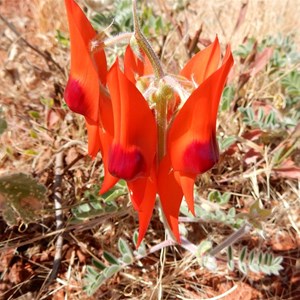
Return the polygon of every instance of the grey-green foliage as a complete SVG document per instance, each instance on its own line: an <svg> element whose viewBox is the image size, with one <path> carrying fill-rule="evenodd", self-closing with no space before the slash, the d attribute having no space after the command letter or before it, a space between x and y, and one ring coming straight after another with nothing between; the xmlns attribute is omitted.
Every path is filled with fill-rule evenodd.
<svg viewBox="0 0 300 300"><path fill-rule="evenodd" d="M242 120L245 124L254 128L259 128L263 130L271 130L280 127L281 124L276 116L276 112L273 110L268 113L264 112L263 108L260 107L256 114L252 107L243 107L239 108L239 112L241 112L242 116Z"/></svg>
<svg viewBox="0 0 300 300"><path fill-rule="evenodd" d="M293 127L297 126L300 120L300 71L296 69L295 69L282 78L281 82L283 89L285 93L285 105L284 112L285 110L284 118L283 122L287 125L285 126Z"/></svg>
<svg viewBox="0 0 300 300"><path fill-rule="evenodd" d="M258 52L262 52L266 48L270 47L273 49L273 53L269 63L269 66L272 72L281 71L282 68L291 65L296 64L300 62L300 54L299 52L293 36L286 36L279 35L275 36L268 36L262 41L258 45L256 39L252 37L247 39L247 41L239 46L234 52L234 56L239 57L242 59L246 59L253 50L256 45Z"/></svg>
<svg viewBox="0 0 300 300"><path fill-rule="evenodd" d="M191 214L185 201L183 201L180 208L180 212L184 215L192 219L197 220L204 222L208 222L212 221L218 223L222 223L226 225L232 226L234 228L239 228L244 222L244 218L237 216L235 207L231 207L227 212L220 207L225 204L229 201L230 197L230 193L225 193L221 194L221 193L217 191L213 191L209 193L208 199L213 202L221 206L215 210L209 209L204 205L198 204L198 200L195 204L195 213L196 217Z"/></svg>
<svg viewBox="0 0 300 300"><path fill-rule="evenodd" d="M300 61L300 54L297 46L292 35L284 36L280 34L276 36L268 36L260 43L259 48L262 49L268 47L273 47L273 54L271 58L270 63L272 69L276 71L288 66L299 63Z"/></svg>
<svg viewBox="0 0 300 300"><path fill-rule="evenodd" d="M103 262L97 259L92 259L92 266L87 266L86 273L84 279L84 290L89 296L93 295L106 280L118 273L118 272L134 263L134 261L139 259L146 255L146 248L144 243L142 242L139 247L135 252L126 240L121 237L118 241L118 249L121 256L117 257L108 251L103 251L103 257L106 263ZM133 236L133 243L136 247L138 235L136 231Z"/></svg>
<svg viewBox="0 0 300 300"><path fill-rule="evenodd" d="M0 106L0 136L7 128L7 123L3 115L2 109Z"/></svg>
<svg viewBox="0 0 300 300"><path fill-rule="evenodd" d="M211 241L207 240L203 240L198 246L197 249L196 256L199 264L204 267L213 272L217 271L217 260L212 256L208 254L209 250L211 250L213 245Z"/></svg>
<svg viewBox="0 0 300 300"><path fill-rule="evenodd" d="M212 191L208 194L208 200L212 202L214 202L220 205L223 205L228 204L229 201L231 197L231 193L227 192L223 193L223 194L216 190Z"/></svg>
<svg viewBox="0 0 300 300"><path fill-rule="evenodd" d="M255 38L248 38L246 42L245 43L238 46L237 51L236 49L233 53L233 55L239 57L243 59L246 59L249 55L253 49L254 46L256 41Z"/></svg>
<svg viewBox="0 0 300 300"><path fill-rule="evenodd" d="M112 22L111 34L114 35L125 32L133 32L132 4L132 0L115 0L113 6L113 7L108 10L104 10L100 12L95 13L92 19L92 23L94 27L98 30L102 30L109 26ZM141 4L141 8L138 13L141 26L142 30L146 35L151 34L163 35L167 33L169 29L169 23L164 20L161 16L156 15L152 7L146 2Z"/></svg>
<svg viewBox="0 0 300 300"><path fill-rule="evenodd" d="M0 115L0 136L7 128L7 124L6 120L2 117Z"/></svg>
<svg viewBox="0 0 300 300"><path fill-rule="evenodd" d="M294 70L291 72L282 79L282 84L289 96L296 97L300 97L300 73L298 70Z"/></svg>
<svg viewBox="0 0 300 300"><path fill-rule="evenodd" d="M85 192L84 197L84 202L80 203L71 209L73 216L70 222L77 223L87 219L109 213L112 213L118 210L118 206L115 201L119 197L126 194L127 192L124 181L119 181L115 186L106 193L102 195L99 195L99 186L97 185L93 186L92 188Z"/></svg>
<svg viewBox="0 0 300 300"><path fill-rule="evenodd" d="M237 137L232 135L230 136L223 136L225 137L218 136L218 142L221 153L222 152L226 150L237 141Z"/></svg>
<svg viewBox="0 0 300 300"><path fill-rule="evenodd" d="M300 73L298 69L295 69L285 75L286 70L300 63L300 54L297 46L294 40L293 36L279 36L269 36L259 43L253 38L248 39L244 44L239 46L234 55L242 59L246 59L250 54L252 50L256 47L258 52L262 52L265 48L270 47L273 49L273 53L267 65L266 69L268 70L270 78L277 81L277 78L283 77L280 82L282 86L284 94L284 105L280 111L272 110L266 114L261 107L257 112L251 107L243 107L239 108L243 118L243 122L249 126L259 128L263 130L271 130L279 128L295 127L299 123L300 117ZM227 105L225 100L225 106Z"/></svg>
<svg viewBox="0 0 300 300"><path fill-rule="evenodd" d="M239 253L237 253L237 260L234 259L233 250L232 246L227 247L227 265L230 270L234 270L236 266L242 273L247 274L249 270L256 273L260 273L261 272L268 275L279 275L279 271L283 269L282 263L284 259L280 256L274 256L272 253L266 252L265 253L258 250L251 250L248 254L248 250L246 246L243 247Z"/></svg>
<svg viewBox="0 0 300 300"><path fill-rule="evenodd" d="M300 102L300 71L296 70L294 70L292 71L282 78L281 83L283 87L285 90L286 94L288 97L288 101L287 105L292 105Z"/></svg>
<svg viewBox="0 0 300 300"><path fill-rule="evenodd" d="M43 203L46 198L46 189L44 185L40 184L30 175L22 173L18 173L14 174L8 174L0 176L0 207L4 219L8 225L17 225L20 221L26 224L36 221L40 216L41 210L43 206Z"/></svg>
<svg viewBox="0 0 300 300"><path fill-rule="evenodd" d="M220 109L222 112L227 111L229 110L231 102L233 101L235 94L235 87L233 85L229 85L225 87L222 94Z"/></svg>
<svg viewBox="0 0 300 300"><path fill-rule="evenodd" d="M55 37L57 41L61 46L65 48L65 47L69 47L70 42L68 38L64 35L64 33L59 30L56 30L56 35Z"/></svg>

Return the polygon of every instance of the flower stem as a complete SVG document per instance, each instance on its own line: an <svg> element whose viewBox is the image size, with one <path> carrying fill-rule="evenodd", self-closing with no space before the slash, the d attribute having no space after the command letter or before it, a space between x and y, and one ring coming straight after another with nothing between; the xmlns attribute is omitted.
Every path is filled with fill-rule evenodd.
<svg viewBox="0 0 300 300"><path fill-rule="evenodd" d="M252 225L247 222L241 227L241 228L232 234L227 238L220 244L214 248L209 252L209 255L214 256L220 252L225 248L233 244L239 239L246 234L249 233L252 228Z"/></svg>
<svg viewBox="0 0 300 300"><path fill-rule="evenodd" d="M142 49L149 59L154 69L154 72L157 79L160 79L164 77L164 73L158 57L149 43L141 31L139 21L137 15L137 9L136 0L132 1L133 6L133 10L134 30L134 35L140 48Z"/></svg>
<svg viewBox="0 0 300 300"><path fill-rule="evenodd" d="M159 59L155 52L146 38L142 33L137 15L137 0L132 0L133 8L134 33L138 46L142 49L147 56L150 62L153 67L154 73L157 80L161 80L165 75L163 70ZM167 119L167 98L163 93L157 97L156 102L157 103L156 110L157 114L158 136L158 162L162 159L165 154L166 150L166 141Z"/></svg>
<svg viewBox="0 0 300 300"><path fill-rule="evenodd" d="M146 38L142 33L137 15L137 0L132 0L133 9L134 31L134 36L138 45L143 51L148 58L153 68L155 76L159 86L158 91L155 95L156 110L156 114L158 131L158 144L157 154L158 165L166 153L167 119L167 106L170 94L170 90L162 79L166 76L165 75L159 59L155 52ZM175 239L164 214L160 200L158 204L162 214L162 221L164 225L168 239L172 239L175 243Z"/></svg>
<svg viewBox="0 0 300 300"><path fill-rule="evenodd" d="M160 163L161 160L164 156L166 152L166 137L167 119L167 115L166 117L167 111L167 101L164 100L166 99L159 99L159 100L156 107L157 111L158 139L158 156L157 158Z"/></svg>

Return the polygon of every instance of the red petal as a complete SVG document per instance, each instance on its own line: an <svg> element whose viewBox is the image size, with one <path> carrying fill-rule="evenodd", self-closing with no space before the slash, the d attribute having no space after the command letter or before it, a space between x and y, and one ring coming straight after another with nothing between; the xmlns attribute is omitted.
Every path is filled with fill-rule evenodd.
<svg viewBox="0 0 300 300"><path fill-rule="evenodd" d="M110 149L113 143L114 129L113 118L112 103L110 99L106 97L102 96L100 99L100 116L99 135L101 142L102 147L101 150L102 160L104 168L104 180L101 187L100 194L102 194L106 192L116 184L119 179L111 175L108 170L109 166L109 159Z"/></svg>
<svg viewBox="0 0 300 300"><path fill-rule="evenodd" d="M109 164L108 168L110 173L111 174L116 177L121 178L128 181L136 178L145 174L146 168L144 158L142 153L137 147L133 146L127 147L123 147L119 144L114 144L111 148L109 156Z"/></svg>
<svg viewBox="0 0 300 300"><path fill-rule="evenodd" d="M151 172L151 176L145 178L141 178L127 183L130 193L130 197L134 207L138 211L139 219L139 234L137 244L137 248L138 248L146 232L149 225L155 203L156 197L157 186L156 185L155 171L153 167Z"/></svg>
<svg viewBox="0 0 300 300"><path fill-rule="evenodd" d="M108 87L110 91L113 110L114 130L114 136L113 145L109 159L109 169L122 178L132 180L139 176L149 177L156 151L156 124L155 119L146 101L134 85L119 69L117 61L112 67L108 74L107 81ZM131 169L126 172L126 168Z"/></svg>
<svg viewBox="0 0 300 300"><path fill-rule="evenodd" d="M178 172L174 172L175 179L176 179L178 183L180 183L181 188L185 197L185 199L188 205L188 207L192 214L195 215L194 204L194 183L196 176L186 176L185 174Z"/></svg>
<svg viewBox="0 0 300 300"><path fill-rule="evenodd" d="M214 72L215 72L220 62L220 47L219 42L217 36L215 40L210 46L199 52L194 56L193 56L182 70L180 74L184 76L190 80L195 80L198 85L199 85Z"/></svg>
<svg viewBox="0 0 300 300"><path fill-rule="evenodd" d="M196 175L205 172L209 169L217 162L219 154L216 138L216 119L220 97L229 71L233 63L233 59L229 47L228 48L221 67L207 78L192 94L188 99L176 117L169 131L167 146L171 161L172 166L174 170L179 172L178 183L183 185L185 197L189 200L189 208L193 211L193 188L190 182L195 179ZM183 180L180 176L185 176L184 182Z"/></svg>
<svg viewBox="0 0 300 300"><path fill-rule="evenodd" d="M88 152L90 156L95 157L100 150L101 148L101 142L99 134L99 125L92 121L87 118L86 119L86 124L88 136Z"/></svg>
<svg viewBox="0 0 300 300"><path fill-rule="evenodd" d="M128 46L125 53L124 60L124 72L127 77L131 82L135 83L137 77L153 74L153 68L148 58L144 53L145 52L141 52L142 57L143 61L135 55L130 46Z"/></svg>
<svg viewBox="0 0 300 300"><path fill-rule="evenodd" d="M94 58L95 64L90 55L89 48L89 44L96 35L96 33L80 8L73 0L65 0L69 25L71 46L71 65L70 76L65 93L65 99L70 109L77 113L81 114L96 122L99 120L99 105L98 101L99 97L99 77L103 84L106 80L106 60L104 51L99 51Z"/></svg>
<svg viewBox="0 0 300 300"><path fill-rule="evenodd" d="M173 233L177 241L180 242L180 236L178 226L178 219L180 207L182 201L183 195L181 187L178 183L174 176L174 173L172 169L169 157L165 156L162 160L159 167L158 178L157 183L158 181L158 192L160 199L163 211L171 230Z"/></svg>
<svg viewBox="0 0 300 300"><path fill-rule="evenodd" d="M103 194L107 192L118 182L119 178L117 178L110 174L109 169L108 171L109 165L109 154L113 139L113 136L109 134L109 132L103 129L99 129L99 135L101 140L102 150L101 148L102 161L104 169L104 179L102 183L101 188L99 194Z"/></svg>

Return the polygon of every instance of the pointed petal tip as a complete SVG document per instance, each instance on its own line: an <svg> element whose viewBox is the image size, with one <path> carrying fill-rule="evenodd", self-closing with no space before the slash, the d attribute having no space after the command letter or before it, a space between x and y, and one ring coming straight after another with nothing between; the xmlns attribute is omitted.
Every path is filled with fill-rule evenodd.
<svg viewBox="0 0 300 300"><path fill-rule="evenodd" d="M135 209L138 213L139 223L139 231L137 244L137 248L138 248L144 237L147 231L152 215L155 204L157 187L156 183L155 172L154 167L151 171L151 176L137 179L134 181L128 182L127 185L130 192L130 198L132 202Z"/></svg>
<svg viewBox="0 0 300 300"><path fill-rule="evenodd" d="M194 186L196 175L181 173L183 172L175 172L175 177L178 183L181 187L186 201L188 206L189 211L195 216L194 194Z"/></svg>
<svg viewBox="0 0 300 300"><path fill-rule="evenodd" d="M141 231L139 228L138 238L136 246L136 248L137 250L140 246L144 238L145 234L145 232L141 232Z"/></svg>
<svg viewBox="0 0 300 300"><path fill-rule="evenodd" d="M108 192L119 180L119 178L113 177L113 176L109 174L105 174L104 179L101 186L99 193L99 195L102 195Z"/></svg>

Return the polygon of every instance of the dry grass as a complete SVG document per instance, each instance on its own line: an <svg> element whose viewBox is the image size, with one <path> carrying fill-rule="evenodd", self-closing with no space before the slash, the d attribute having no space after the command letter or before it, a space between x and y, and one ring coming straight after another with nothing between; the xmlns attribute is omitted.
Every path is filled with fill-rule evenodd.
<svg viewBox="0 0 300 300"><path fill-rule="evenodd" d="M58 43L55 37L57 29L67 34L67 23L62 0L41 0L27 1L1 0L0 13L14 25L24 39L42 51L48 51L63 71L28 47L0 19L0 58L1 62L0 87L0 101L9 129L1 136L0 173L21 171L32 174L49 189L49 200L45 205L42 219L30 225L24 233L20 233L17 227L10 227L0 218L1 236L0 262L6 269L1 270L4 280L0 284L3 299L88 299L82 290L83 277L92 257L102 259L103 251L107 250L117 255L117 241L121 237L129 241L137 226L137 219L126 197L116 200L120 210L107 216L96 217L77 225L70 224L71 208L84 198L84 192L99 182L101 171L101 159L92 160L86 156L86 136L83 120L69 111L63 104L62 96L69 68L69 50ZM221 261L219 273L212 273L199 266L196 258L179 247L168 247L145 258L141 262L126 268L105 283L91 299L296 299L299 294L299 240L300 222L299 216L300 188L299 180L276 175L273 171L271 162L277 148L299 141L288 132L279 136L266 135L261 138L269 139L270 143L259 140L248 141L243 135L249 131L234 109L219 115L219 133L227 136L234 135L241 139L233 155L223 154L219 166L199 181L199 193L204 200L212 189L232 193L230 203L222 210L226 211L233 206L240 212L246 212L256 197L260 199L266 208L275 208L272 218L263 224L264 234L263 238L254 231L236 244L234 250L238 253L242 246L272 251L284 256L284 269L279 276L269 276L250 274L246 276L237 271L230 272ZM238 0L192 1L186 10L172 15L173 1L156 1L156 8L171 22L182 23L182 39L174 25L163 44L163 60L172 71L185 63L188 58L186 43L203 24L201 39L213 39L217 33L223 46L229 42L235 51L246 37L255 37L259 43L267 36L292 35L299 49L300 5L291 0L276 1L266 0L249 1L244 19L237 25L243 3L248 2ZM64 148L63 206L65 234L61 266L57 279L49 286L43 286L51 270L55 249L55 238L58 233L55 228L52 191L54 175L54 156L66 143L69 147ZM264 70L249 80L239 91L239 104L253 105L257 100L266 99L273 104L282 91L278 78L270 77L268 71ZM187 225L190 239L196 244L207 238L217 244L233 231L227 226L212 222ZM146 237L146 242L149 247L157 244L164 239L163 228L156 214ZM244 164L245 154L253 147L262 153L255 163ZM232 81L238 85L240 73L248 66L237 61ZM53 99L53 106L42 105L40 98ZM294 161L299 163L299 147L290 155ZM39 112L39 118L32 118L31 111ZM287 72L300 66L289 66L283 71Z"/></svg>

